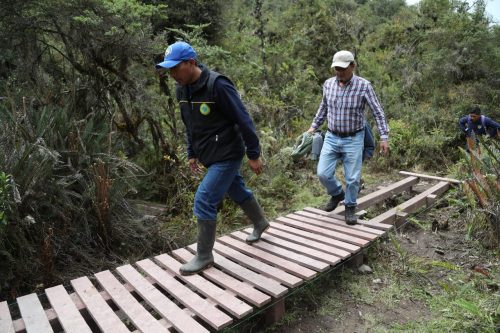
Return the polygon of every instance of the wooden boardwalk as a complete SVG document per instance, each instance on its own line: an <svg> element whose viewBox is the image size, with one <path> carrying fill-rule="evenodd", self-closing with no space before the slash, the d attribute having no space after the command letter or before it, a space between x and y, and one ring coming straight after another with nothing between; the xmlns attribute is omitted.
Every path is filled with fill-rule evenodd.
<svg viewBox="0 0 500 333"><path fill-rule="evenodd" d="M191 276L179 276L179 267L194 256L196 244L148 259L119 267L113 271L106 270L95 274L91 277L82 277L72 280L67 288L61 285L46 289L42 295L32 294L20 297L12 305L0 301L0 333L26 332L30 333L61 332L153 332L203 332L218 331L235 323L265 307L271 317L279 318L284 312L284 298L293 289L346 261L362 255L364 249L377 239L385 235L394 225L403 221L406 215L432 202L450 187L450 181L437 179L437 183L398 206L369 220L360 220L356 226L347 226L341 215L345 208L341 206L329 213L311 207L275 219L260 241L251 245L245 243L246 236L251 232L251 227L217 238L214 248L215 265L199 274ZM410 175L400 181L358 199L358 208L363 209L404 191L410 190L425 175Z"/></svg>

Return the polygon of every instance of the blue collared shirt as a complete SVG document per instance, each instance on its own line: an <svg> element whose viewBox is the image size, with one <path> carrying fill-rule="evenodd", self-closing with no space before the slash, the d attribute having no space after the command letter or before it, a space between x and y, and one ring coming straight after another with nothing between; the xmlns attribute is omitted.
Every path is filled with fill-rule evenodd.
<svg viewBox="0 0 500 333"><path fill-rule="evenodd" d="M328 128L334 132L343 133L351 133L363 129L365 122L364 110L367 103L370 108L374 116L381 139L384 140L388 139L389 128L386 120L385 115L372 86L369 81L354 74L350 81L341 87L336 77L326 80L323 86L323 96L318 110L311 126L318 129L327 117Z"/></svg>

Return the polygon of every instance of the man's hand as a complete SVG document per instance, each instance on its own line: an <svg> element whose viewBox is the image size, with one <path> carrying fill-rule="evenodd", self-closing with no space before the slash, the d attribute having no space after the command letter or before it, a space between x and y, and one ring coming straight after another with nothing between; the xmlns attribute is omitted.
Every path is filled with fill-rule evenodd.
<svg viewBox="0 0 500 333"><path fill-rule="evenodd" d="M253 160L249 159L248 162L250 168L255 174L259 175L263 170L263 164L260 158L260 157L257 159Z"/></svg>
<svg viewBox="0 0 500 333"><path fill-rule="evenodd" d="M310 127L307 131L307 132L312 134L313 133L317 130L313 127Z"/></svg>
<svg viewBox="0 0 500 333"><path fill-rule="evenodd" d="M379 146L379 152L383 155L388 155L389 151L389 145L387 140L381 140Z"/></svg>
<svg viewBox="0 0 500 333"><path fill-rule="evenodd" d="M196 158L192 158L188 160L189 166L192 172L196 174L201 172L200 164L199 166L198 161Z"/></svg>

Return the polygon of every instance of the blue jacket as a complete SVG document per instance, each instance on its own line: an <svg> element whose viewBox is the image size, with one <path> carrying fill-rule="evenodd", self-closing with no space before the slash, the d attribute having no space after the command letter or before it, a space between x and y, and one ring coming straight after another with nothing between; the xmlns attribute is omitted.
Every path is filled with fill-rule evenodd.
<svg viewBox="0 0 500 333"><path fill-rule="evenodd" d="M481 115L480 121L473 122L469 115L462 117L459 121L459 125L462 131L469 137L473 132L477 135L483 135L487 134L494 138L497 134L497 130L500 128L500 124L495 122L491 118Z"/></svg>

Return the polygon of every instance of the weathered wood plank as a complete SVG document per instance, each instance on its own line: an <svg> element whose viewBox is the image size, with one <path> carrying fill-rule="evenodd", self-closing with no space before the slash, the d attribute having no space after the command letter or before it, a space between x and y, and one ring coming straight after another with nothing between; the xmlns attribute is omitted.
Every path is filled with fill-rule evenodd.
<svg viewBox="0 0 500 333"><path fill-rule="evenodd" d="M424 179L430 179L434 180L443 181L455 184L460 184L463 182L462 181L455 179L443 177L434 176L430 175L415 173L410 172L406 171L399 171L399 175L400 174L408 176L412 176Z"/></svg>
<svg viewBox="0 0 500 333"><path fill-rule="evenodd" d="M119 275L125 280L132 285L137 293L161 315L170 322L177 331L189 333L194 332L210 332L197 322L185 312L169 299L150 283L136 270L130 265L126 265L116 268Z"/></svg>
<svg viewBox="0 0 500 333"><path fill-rule="evenodd" d="M378 229L382 231L387 231L393 228L393 226L391 225L381 223L377 223L365 220L358 219L357 225L359 225L371 228ZM303 209L305 211L328 217L330 217L339 220L344 220L345 218L346 217L330 212L326 212L322 210L315 208L311 207L307 207Z"/></svg>
<svg viewBox="0 0 500 333"><path fill-rule="evenodd" d="M410 188L419 182L419 177L410 176L391 185L386 186L386 187L366 195L362 197L357 199L357 209L359 210L364 209L372 205L385 200L395 194L401 193ZM345 206L342 205L337 207L332 213L337 214L341 213L345 211Z"/></svg>
<svg viewBox="0 0 500 333"><path fill-rule="evenodd" d="M11 315L9 309L8 305L6 301L2 301L4 302L0 302L0 332L11 333L15 333Z"/></svg>
<svg viewBox="0 0 500 333"><path fill-rule="evenodd" d="M267 253L271 253L286 260L286 261L298 264L300 267L304 266L311 270L320 272L328 269L330 265L326 259L320 260L315 258L311 255L301 253L300 249L304 249L297 245L298 250L291 250L286 248L280 244L276 245L265 241L258 241L249 246L251 248L257 248ZM232 237L240 240L240 244L245 244L245 240L248 234L238 231L231 234ZM277 243L286 243L286 241L280 240L278 238ZM340 259L336 257L336 262L340 262ZM308 249L313 251L312 249Z"/></svg>
<svg viewBox="0 0 500 333"><path fill-rule="evenodd" d="M219 304L223 308L236 317L241 318L252 312L252 307L237 298L231 293L221 288L199 275L183 276L179 274L179 271L181 264L173 258L166 254L162 254L153 258L158 262L173 276L175 276L179 278L208 298Z"/></svg>
<svg viewBox="0 0 500 333"><path fill-rule="evenodd" d="M260 291L250 284L239 280L231 276L215 267L211 267L201 272L201 275L212 281L217 283L232 291L240 297L254 305L260 307L270 302L271 301L271 297ZM188 262L195 256L186 249L182 248L173 251L172 253L177 259Z"/></svg>
<svg viewBox="0 0 500 333"><path fill-rule="evenodd" d="M294 214L330 223L342 226L351 229L353 229L364 232L377 235L378 236L384 235L385 233L384 231L363 225L359 224L353 225L347 225L343 219L337 219L332 217L305 211L298 211L294 213Z"/></svg>
<svg viewBox="0 0 500 333"><path fill-rule="evenodd" d="M111 309L91 282L87 277L82 277L77 279L72 280L71 283L75 291L85 305L89 313L102 331L108 333L130 333L129 329L123 323L112 309Z"/></svg>
<svg viewBox="0 0 500 333"><path fill-rule="evenodd" d="M269 233L271 228L266 231L265 237L261 237L259 243L263 242L278 246L284 249L299 253L320 261L325 262L331 265L335 265L340 262L341 258L330 253L326 251L319 250L313 246L313 242L309 241L308 243L302 244L299 242L294 242L290 239L297 236L292 235L288 235L289 237L285 236L285 238L276 237ZM252 228L248 228L243 231L246 232L245 236L252 232Z"/></svg>
<svg viewBox="0 0 500 333"><path fill-rule="evenodd" d="M33 293L17 298L17 303L22 317L24 321L27 333L54 333L48 319L42 306L36 294Z"/></svg>
<svg viewBox="0 0 500 333"><path fill-rule="evenodd" d="M367 240L352 236L346 235L342 233L327 229L307 223L298 221L290 218L284 217L278 217L274 221L281 223L298 228L313 232L315 232L328 237L363 247L368 245L370 242Z"/></svg>
<svg viewBox="0 0 500 333"><path fill-rule="evenodd" d="M301 245L307 246L317 250L331 254L339 258L344 259L350 256L351 253L326 244L309 239L305 237L297 236L305 232L299 229L294 229L297 231L294 233L288 233L277 228L275 228L273 224L272 227L265 232L277 238L280 238L286 240L291 243L295 243ZM269 242L273 242L273 239L265 239Z"/></svg>
<svg viewBox="0 0 500 333"><path fill-rule="evenodd" d="M276 280L250 270L243 266L225 258L225 257L215 252L214 253L215 265L232 275L237 277L242 280L250 283L260 290L261 290L277 298L282 296L288 292L288 288L284 287ZM196 252L196 244L189 245L189 248L194 252ZM247 257L251 260L253 258Z"/></svg>
<svg viewBox="0 0 500 333"><path fill-rule="evenodd" d="M297 228L280 223L276 222L271 222L271 226L276 229L292 234L297 235L309 239L313 240L335 247L343 251L351 253L355 253L359 251L362 247L356 245L350 244L346 242L336 240L326 236L320 235L314 232L309 231L306 229Z"/></svg>
<svg viewBox="0 0 500 333"><path fill-rule="evenodd" d="M293 214L287 214L286 217L311 224L339 232L348 235L359 238L365 239L371 241L375 240L378 236L373 234L351 228L346 225L342 226L329 222L322 221L314 218L303 216L305 215Z"/></svg>
<svg viewBox="0 0 500 333"><path fill-rule="evenodd" d="M258 246L261 242L256 242L251 245L247 244L245 240L248 234L238 231L231 233L232 238L228 236L221 237L220 241L226 245L234 249L263 261L269 264L277 267L290 273L298 276L302 279L310 279L317 275L317 272L313 268L300 264L297 259L300 258L298 254L288 251L290 255L288 258L280 254L279 250L285 250L268 243L266 244L269 248ZM325 263L316 261L318 266L322 268L325 266ZM302 256L304 261L308 261L309 258ZM274 249L269 247L276 247Z"/></svg>
<svg viewBox="0 0 500 333"><path fill-rule="evenodd" d="M450 185L448 182L440 182L427 190L415 196L409 200L377 216L370 220L371 222L378 223L394 223L396 219L398 212L411 213L415 211L420 207L426 204L427 196L431 194L439 195L447 191Z"/></svg>
<svg viewBox="0 0 500 333"><path fill-rule="evenodd" d="M63 285L59 285L54 287L46 289L45 293L52 307L57 314L60 323L66 333L93 333L71 299Z"/></svg>
<svg viewBox="0 0 500 333"><path fill-rule="evenodd" d="M165 333L169 331L164 327L131 295L112 273L108 270L94 274L95 276L104 289L108 292L115 303L127 316L134 325L142 332L148 332L154 333L158 332Z"/></svg>
<svg viewBox="0 0 500 333"><path fill-rule="evenodd" d="M280 282L289 287L295 287L303 283L302 279L279 268L267 264L268 260L263 258L271 258L278 259L270 254L264 254L259 258L260 260L254 258L225 245L219 241L214 245L214 250L220 254L237 262L239 265L244 266L258 272L263 275L267 276ZM229 238L228 236L222 236Z"/></svg>
<svg viewBox="0 0 500 333"><path fill-rule="evenodd" d="M202 298L162 269L149 259L145 259L136 263L138 267L139 267L156 281L161 287L196 314L211 326L218 330L224 328L232 322L232 318L227 315L223 312L216 308L206 300Z"/></svg>

